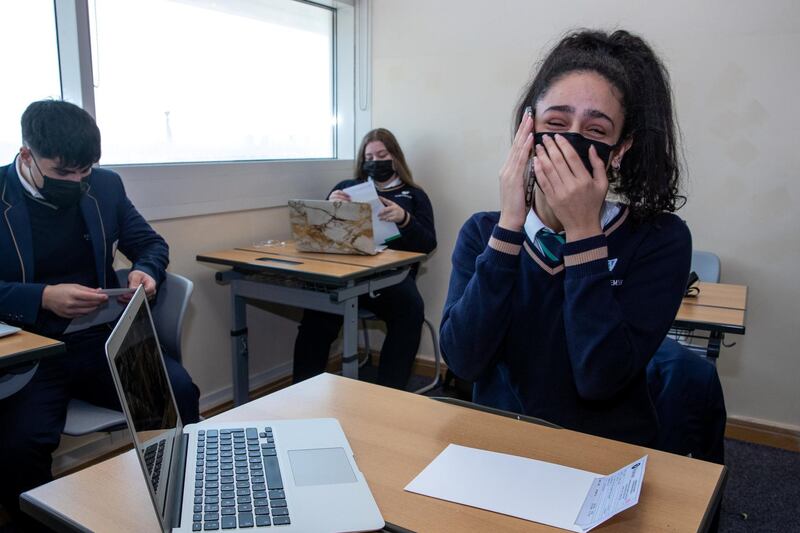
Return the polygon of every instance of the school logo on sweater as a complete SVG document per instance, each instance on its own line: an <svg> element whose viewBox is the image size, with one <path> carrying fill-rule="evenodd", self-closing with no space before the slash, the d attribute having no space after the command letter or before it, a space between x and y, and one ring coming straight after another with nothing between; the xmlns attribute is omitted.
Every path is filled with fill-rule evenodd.
<svg viewBox="0 0 800 533"><path fill-rule="evenodd" d="M618 259L617 258L608 259L608 268L609 272L613 271L617 263ZM610 279L610 283L612 287L619 286L623 284L623 279Z"/></svg>

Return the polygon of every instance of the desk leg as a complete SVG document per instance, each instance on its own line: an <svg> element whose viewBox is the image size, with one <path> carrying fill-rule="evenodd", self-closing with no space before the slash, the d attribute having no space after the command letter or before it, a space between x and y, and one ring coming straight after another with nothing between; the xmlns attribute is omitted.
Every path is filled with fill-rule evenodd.
<svg viewBox="0 0 800 533"><path fill-rule="evenodd" d="M343 326L342 375L349 378L358 379L358 347L357 343L358 327L358 298L354 297L344 301Z"/></svg>
<svg viewBox="0 0 800 533"><path fill-rule="evenodd" d="M706 353L707 360L716 366L717 361L720 353L721 343L724 337L724 333L716 331L711 331L709 336Z"/></svg>
<svg viewBox="0 0 800 533"><path fill-rule="evenodd" d="M246 318L246 299L237 295L237 284L234 280L231 284L232 325L231 334L232 373L233 379L234 405L239 406L249 401L249 368L248 337Z"/></svg>

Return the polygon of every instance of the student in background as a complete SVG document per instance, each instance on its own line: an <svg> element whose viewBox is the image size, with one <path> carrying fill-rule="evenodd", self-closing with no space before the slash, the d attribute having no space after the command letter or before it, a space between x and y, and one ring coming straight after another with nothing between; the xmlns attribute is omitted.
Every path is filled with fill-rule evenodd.
<svg viewBox="0 0 800 533"><path fill-rule="evenodd" d="M665 68L644 40L625 31L605 32L583 30L566 35L546 56L516 110L517 133L500 175L501 211L476 213L462 226L452 257L452 273L441 326L441 347L445 359L456 375L474 382L473 397L477 403L546 419L567 428L642 445L656 444L658 423L646 382L646 366L667 332L679 306L689 271L692 241L686 224L672 213L679 207L679 169L670 85ZM531 155L535 185L527 176Z"/></svg>
<svg viewBox="0 0 800 533"><path fill-rule="evenodd" d="M329 200L350 201L350 196L342 190L371 178L374 183L380 199L385 206L378 214L380 219L396 223L400 231L400 237L386 244L391 249L430 254L436 247L433 211L428 195L414 182L402 150L393 134L385 129L379 128L368 132L361 143L356 161L355 178L338 183L328 197ZM415 283L416 268L402 283L380 290L375 299L366 295L359 298L359 306L371 311L386 323L387 333L381 352L378 379L379 384L401 389L406 387L419 345L424 314L424 304ZM299 326L294 352L294 370L293 377L295 384L325 371L331 345L338 335L343 320L341 316L312 310L306 310Z"/></svg>
<svg viewBox="0 0 800 533"><path fill-rule="evenodd" d="M155 298L168 262L168 245L139 214L126 195L119 175L93 166L101 155L100 133L93 118L81 108L63 101L41 101L30 104L21 119L23 145L13 164L0 168L0 204L5 215L0 221L0 320L66 343L65 355L42 360L32 380L20 391L0 401L0 504L16 515L20 493L51 480L51 453L57 448L65 422L67 405L72 397L117 410L121 409L103 347L115 323L102 324L69 334L64 332L72 319L89 314L109 299L100 289L120 286L112 264L117 249L133 262L128 278L128 288L143 286L149 298ZM166 365L184 423L197 422L199 391L184 368L167 356ZM131 296L119 296L123 303Z"/></svg>

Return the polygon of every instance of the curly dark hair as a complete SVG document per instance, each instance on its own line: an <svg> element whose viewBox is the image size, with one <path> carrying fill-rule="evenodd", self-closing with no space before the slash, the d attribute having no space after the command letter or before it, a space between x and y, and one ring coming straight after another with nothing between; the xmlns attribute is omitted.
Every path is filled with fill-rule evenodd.
<svg viewBox="0 0 800 533"><path fill-rule="evenodd" d="M617 180L610 177L610 190L620 195L629 205L634 221L646 221L663 212L674 212L685 204L685 197L679 194L680 167L676 139L679 133L672 105L672 94L667 70L648 44L640 37L620 29L611 33L584 29L568 33L546 56L517 106L513 129L521 122L526 106L535 106L553 84L569 73L584 71L596 72L610 82L619 92L624 113L624 124L619 140L632 139L632 144L626 155Z"/></svg>

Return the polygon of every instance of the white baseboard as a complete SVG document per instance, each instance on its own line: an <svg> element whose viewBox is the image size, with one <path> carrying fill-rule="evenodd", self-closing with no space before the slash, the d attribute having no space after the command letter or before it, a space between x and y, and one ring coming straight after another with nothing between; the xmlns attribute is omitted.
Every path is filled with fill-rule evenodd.
<svg viewBox="0 0 800 533"><path fill-rule="evenodd" d="M292 372L292 360L262 372L250 375L249 384L249 389L252 390L276 381L291 374ZM232 384L230 386L208 393L202 395L200 399L200 411L203 412L218 406L233 399L233 388Z"/></svg>
<svg viewBox="0 0 800 533"><path fill-rule="evenodd" d="M80 437L71 437L63 436L60 446L53 455L53 471L54 475L77 468L87 462L126 446L131 442L129 433L126 429L110 433L106 432L100 432ZM289 361L265 371L251 375L249 382L250 391L276 381L291 374L293 362ZM233 399L233 385L201 395L199 403L201 412L217 407Z"/></svg>

